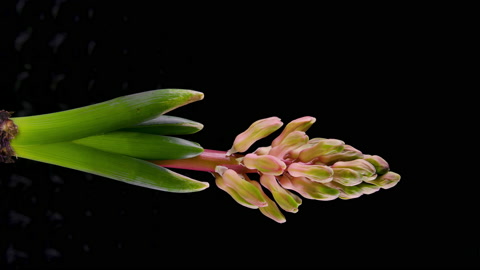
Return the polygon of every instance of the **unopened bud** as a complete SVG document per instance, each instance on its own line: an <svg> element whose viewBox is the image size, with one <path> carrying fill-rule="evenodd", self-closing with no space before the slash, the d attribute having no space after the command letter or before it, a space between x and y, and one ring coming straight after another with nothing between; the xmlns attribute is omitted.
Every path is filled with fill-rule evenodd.
<svg viewBox="0 0 480 270"><path fill-rule="evenodd" d="M247 168L252 169L256 169L260 172L265 174L274 175L279 175L283 173L286 167L286 165L283 161L276 157L271 155L261 155L261 156L254 154L247 154L243 159L243 163Z"/></svg>
<svg viewBox="0 0 480 270"><path fill-rule="evenodd" d="M260 179L260 183L269 190L272 194L275 200L282 209L288 212L294 213L298 212L298 207L301 205L302 201L300 197L284 188L279 184L274 176L270 175L262 175Z"/></svg>
<svg viewBox="0 0 480 270"><path fill-rule="evenodd" d="M344 142L340 140L332 139L323 139L325 140L321 140L316 144L309 148L307 148L301 151L299 155L298 159L303 162L307 162L312 160L323 155L338 153L344 150Z"/></svg>
<svg viewBox="0 0 480 270"><path fill-rule="evenodd" d="M333 169L327 166L323 165L312 165L301 163L292 163L286 170L294 177L305 177L315 182L324 183L332 181L333 177Z"/></svg>
<svg viewBox="0 0 480 270"><path fill-rule="evenodd" d="M344 200L348 199L359 198L362 194L363 196L362 189L356 186L346 186L333 181L329 183L324 184L332 188L334 188L340 191L339 198Z"/></svg>
<svg viewBox="0 0 480 270"><path fill-rule="evenodd" d="M389 164L384 159L377 155L364 155L364 159L371 163L375 168L377 174L384 174L388 172L389 170Z"/></svg>
<svg viewBox="0 0 480 270"><path fill-rule="evenodd" d="M224 181L223 182L225 185L234 190L246 201L251 204L255 205L259 207L263 207L267 205L267 203L262 195L260 190L254 185L240 176L238 173L231 169L226 168L218 165L215 171L221 175Z"/></svg>
<svg viewBox="0 0 480 270"><path fill-rule="evenodd" d="M271 117L259 120L253 123L248 129L236 136L232 148L227 152L227 156L237 152L243 152L247 150L252 145L257 141L269 135L279 129L283 124L279 117Z"/></svg>
<svg viewBox="0 0 480 270"><path fill-rule="evenodd" d="M271 146L267 146L265 147L261 147L257 148L254 152L254 154L259 155L265 155L269 153L272 147Z"/></svg>
<svg viewBox="0 0 480 270"><path fill-rule="evenodd" d="M280 184L287 189L293 190L297 192L305 198L323 201L329 201L338 198L340 192L336 189L332 188L320 183L311 181L304 177L290 177L283 174L279 179Z"/></svg>
<svg viewBox="0 0 480 270"><path fill-rule="evenodd" d="M334 181L343 185L348 186L353 186L358 184L362 182L362 178L363 178L362 174L357 171L347 168L333 168L334 173L333 176L333 181Z"/></svg>
<svg viewBox="0 0 480 270"><path fill-rule="evenodd" d="M250 181L252 185L253 185L258 189L259 189L261 193L265 200L268 204L267 206L261 207L259 209L262 214L279 223L282 223L286 222L286 218L278 207L276 203L267 196L263 191L260 184L256 181Z"/></svg>
<svg viewBox="0 0 480 270"><path fill-rule="evenodd" d="M398 183L401 178L399 174L398 174L394 172L390 171L385 174L379 176L375 179L371 181L369 181L367 182L378 186L384 189L388 189L394 186Z"/></svg>
<svg viewBox="0 0 480 270"><path fill-rule="evenodd" d="M310 116L306 116L294 120L288 123L285 127L280 135L272 141L272 146L276 146L280 144L291 132L297 131L301 131L305 132L306 131L315 123L316 119L316 118Z"/></svg>
<svg viewBox="0 0 480 270"><path fill-rule="evenodd" d="M258 206L252 204L248 202L241 196L232 188L231 188L225 184L223 177L218 174L215 174L215 181L217 186L221 189L228 193L237 203L248 208L254 209L258 209Z"/></svg>
<svg viewBox="0 0 480 270"><path fill-rule="evenodd" d="M380 189L381 188L373 184L365 183L367 182L363 182L357 185L361 190L363 194L370 194L374 193Z"/></svg>
<svg viewBox="0 0 480 270"><path fill-rule="evenodd" d="M361 180L366 181L372 180L376 178L376 170L374 166L369 162L363 159L355 159L357 160L347 161L339 161L335 163L330 167L335 168L348 168L354 170L358 172L363 176Z"/></svg>
<svg viewBox="0 0 480 270"><path fill-rule="evenodd" d="M363 156L362 152L349 145L344 145L344 150L338 153L328 154L329 155L324 155L317 157L316 161L318 161L324 164L331 165L338 161L348 161L358 159L363 157Z"/></svg>
<svg viewBox="0 0 480 270"><path fill-rule="evenodd" d="M284 158L288 153L304 145L308 142L308 136L302 131L294 131L290 133L282 140L282 142L281 143L273 147L269 153L271 155L276 156L280 158Z"/></svg>

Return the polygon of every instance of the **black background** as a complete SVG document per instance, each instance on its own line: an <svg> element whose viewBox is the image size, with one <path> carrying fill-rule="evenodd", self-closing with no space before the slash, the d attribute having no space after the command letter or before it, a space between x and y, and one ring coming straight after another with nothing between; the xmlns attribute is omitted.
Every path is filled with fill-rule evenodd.
<svg viewBox="0 0 480 270"><path fill-rule="evenodd" d="M443 35L451 30L448 15L438 19L425 18L426 12L393 13L389 8L381 16L375 12L356 12L353 6L347 15L345 9L321 10L282 8L199 6L189 10L149 6L144 2L129 1L125 4L95 1L2 1L0 12L0 109L15 111L15 116L41 114L75 108L138 92L163 88L183 88L204 92L205 99L175 110L171 114L195 120L206 125L202 132L184 137L209 149L228 150L236 135L260 118L279 116L285 123L308 114L318 119L308 132L309 136L340 139L366 153L381 155L402 178L397 187L353 200L323 202L304 199L298 214L286 214L287 222L279 225L257 211L242 207L216 187L210 173L184 172L189 176L212 183L206 191L187 194L159 192L68 169L21 159L12 164L0 164L0 268L15 269L43 267L76 268L244 268L417 268L466 267L478 265L480 249L475 239L472 205L473 193L468 195L470 185L453 184L456 174L450 159L445 159L442 151L458 147L463 142L437 141L438 137L448 138L446 133L431 135L439 126L448 126L442 106L430 106L451 92L442 92L452 79L439 73L450 59L445 41L455 37ZM270 143L266 138L258 146Z"/></svg>

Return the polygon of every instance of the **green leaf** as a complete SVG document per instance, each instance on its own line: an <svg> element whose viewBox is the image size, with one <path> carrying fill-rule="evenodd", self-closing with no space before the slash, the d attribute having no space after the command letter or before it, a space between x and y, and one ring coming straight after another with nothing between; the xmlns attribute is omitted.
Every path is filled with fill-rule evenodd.
<svg viewBox="0 0 480 270"><path fill-rule="evenodd" d="M174 159L182 159L196 156L203 152L203 148L199 144L183 139L174 137L133 132L118 131L108 133L84 138L73 141L75 143L87 146L105 151L143 159L159 160Z"/></svg>
<svg viewBox="0 0 480 270"><path fill-rule="evenodd" d="M203 99L203 93L191 90L173 89L163 89L161 90L154 90L116 98L111 100L75 109L47 114L15 118L11 118L18 127L18 134L12 141L12 145L22 145L51 143L74 140L89 136L96 135L116 130L133 126L145 121L155 118L176 108L198 100Z"/></svg>
<svg viewBox="0 0 480 270"><path fill-rule="evenodd" d="M210 185L206 182L200 182L149 162L142 160L122 155L111 153L70 142L63 142L61 143L22 146L24 145L18 145L14 149L18 157L24 158L60 166L90 173L131 184L153 189L170 192L180 192L180 193L201 191L205 189Z"/></svg>
<svg viewBox="0 0 480 270"><path fill-rule="evenodd" d="M143 133L163 135L179 135L192 134L197 132L203 129L203 124L187 119L179 117L166 115L162 115L154 119L149 120L128 128L122 129L122 131L140 132Z"/></svg>

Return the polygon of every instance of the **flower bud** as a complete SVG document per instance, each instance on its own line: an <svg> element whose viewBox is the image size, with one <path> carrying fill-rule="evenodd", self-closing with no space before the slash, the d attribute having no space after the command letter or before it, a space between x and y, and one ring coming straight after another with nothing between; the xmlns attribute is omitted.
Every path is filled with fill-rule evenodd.
<svg viewBox="0 0 480 270"><path fill-rule="evenodd" d="M316 144L309 148L307 148L301 151L299 155L298 159L303 162L307 162L312 160L320 156L325 155L337 153L343 151L344 147L344 142L339 140L333 139L323 139L325 140L321 140Z"/></svg>
<svg viewBox="0 0 480 270"><path fill-rule="evenodd" d="M380 189L381 188L373 184L365 183L367 182L363 182L359 184L358 183L357 187L360 188L363 194L370 194L374 193Z"/></svg>
<svg viewBox="0 0 480 270"><path fill-rule="evenodd" d="M358 159L363 157L363 156L362 152L349 145L344 145L344 150L338 153L334 153L317 157L316 161L322 162L322 163L327 165L331 165L338 161L348 161Z"/></svg>
<svg viewBox="0 0 480 270"><path fill-rule="evenodd" d="M262 195L260 190L254 185L248 181L243 178L233 170L220 166L216 166L216 172L220 174L224 180L223 183L230 188L234 190L246 201L251 204L255 205L259 207L263 207L267 205L267 203Z"/></svg>
<svg viewBox="0 0 480 270"><path fill-rule="evenodd" d="M286 154L293 150L294 150L304 145L308 142L308 136L302 131L294 131L290 133L282 140L282 142L281 143L273 147L269 153L271 155L275 156L279 158L284 158Z"/></svg>
<svg viewBox="0 0 480 270"><path fill-rule="evenodd" d="M254 154L259 155L265 155L269 153L272 148L271 146L267 146L265 147L261 147L257 148L254 152Z"/></svg>
<svg viewBox="0 0 480 270"><path fill-rule="evenodd" d="M279 179L280 184L287 189L293 190L297 192L305 198L318 200L325 201L329 201L337 198L340 193L337 189L331 188L323 184L316 182L311 181L304 177L290 177L283 174Z"/></svg>
<svg viewBox="0 0 480 270"><path fill-rule="evenodd" d="M292 163L286 170L294 177L305 177L311 180L316 182L323 183L330 182L333 178L333 169L327 166L323 165L312 165L301 163Z"/></svg>
<svg viewBox="0 0 480 270"><path fill-rule="evenodd" d="M288 154L288 158L293 159L297 159L301 151L305 149L309 148L317 144L319 141L324 140L326 140L323 138L311 138L307 143L303 145L298 148L291 150Z"/></svg>
<svg viewBox="0 0 480 270"><path fill-rule="evenodd" d="M256 169L260 172L265 174L274 175L278 175L282 174L286 167L286 165L283 161L276 157L271 155L261 155L261 156L254 154L247 154L243 159L243 163L247 168L252 169Z"/></svg>
<svg viewBox="0 0 480 270"><path fill-rule="evenodd" d="M401 178L399 174L398 174L394 172L390 171L385 174L379 176L375 179L367 182L378 186L384 189L388 189L394 186L398 183Z"/></svg>
<svg viewBox="0 0 480 270"><path fill-rule="evenodd" d="M258 206L252 204L248 202L236 192L236 191L225 184L223 177L218 174L215 174L215 181L217 186L221 189L228 193L237 203L248 208L254 209L258 209Z"/></svg>
<svg viewBox="0 0 480 270"><path fill-rule="evenodd" d="M227 156L237 152L243 152L247 150L252 145L257 141L269 135L279 129L283 124L279 117L268 117L270 118L261 119L253 123L248 129L236 136L232 148L227 152Z"/></svg>
<svg viewBox="0 0 480 270"><path fill-rule="evenodd" d="M358 184L362 182L362 174L357 171L347 168L333 168L333 173L334 171L333 177L333 181L334 181L343 185L348 186L353 186Z"/></svg>
<svg viewBox="0 0 480 270"><path fill-rule="evenodd" d="M339 190L340 193L338 197L345 200L347 199L351 199L361 197L359 196L363 195L362 190L362 189L356 186L346 186L333 181L329 183L324 184L332 188Z"/></svg>
<svg viewBox="0 0 480 270"><path fill-rule="evenodd" d="M260 179L260 183L269 190L272 194L275 200L282 209L288 212L294 213L298 212L298 208L302 202L301 198L295 194L287 190L280 186L275 177L271 175L262 175Z"/></svg>
<svg viewBox="0 0 480 270"><path fill-rule="evenodd" d="M363 159L355 159L357 160L347 161L339 161L335 163L330 167L335 168L348 168L354 170L358 172L362 175L362 180L365 181L372 180L376 178L376 170L374 166L370 163L367 161Z"/></svg>
<svg viewBox="0 0 480 270"><path fill-rule="evenodd" d="M285 127L280 135L272 141L272 146L276 146L280 144L291 132L298 131L302 131L304 132L310 128L316 120L316 118L310 116L306 116L294 120L288 123Z"/></svg>
<svg viewBox="0 0 480 270"><path fill-rule="evenodd" d="M261 193L265 200L268 204L267 206L261 207L259 209L262 214L279 223L283 223L286 222L286 218L278 207L276 203L267 196L263 191L260 184L256 181L250 181L252 185L253 185L258 189L259 189Z"/></svg>
<svg viewBox="0 0 480 270"><path fill-rule="evenodd" d="M371 163L375 168L377 174L384 174L388 172L389 170L389 164L384 159L377 155L364 155L364 159Z"/></svg>

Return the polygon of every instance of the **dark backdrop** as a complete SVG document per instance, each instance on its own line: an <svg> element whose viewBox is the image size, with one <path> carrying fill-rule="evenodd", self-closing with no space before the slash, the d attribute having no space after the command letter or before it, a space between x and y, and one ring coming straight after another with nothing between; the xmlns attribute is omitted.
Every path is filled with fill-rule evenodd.
<svg viewBox="0 0 480 270"><path fill-rule="evenodd" d="M427 162L432 154L427 135L421 133L434 125L431 111L420 109L430 101L430 82L439 79L430 69L440 63L434 43L439 26L417 14L358 14L353 18L337 9L331 18L328 11L258 9L253 7L245 9L233 8L207 14L195 6L191 13L129 1L128 5L101 1L2 1L0 12L0 109L14 111L16 116L40 114L75 108L138 92L163 88L185 88L203 92L206 99L178 109L172 114L201 122L206 126L201 132L186 137L209 149L228 150L235 136L261 117L278 116L285 122L307 115L316 117L317 121L308 133L312 137L338 138L366 153L383 156L403 179L396 187L353 200L323 202L304 199L298 214L286 214L287 222L279 225L258 212L242 207L216 187L210 173L186 172L189 176L212 183L210 188L199 193L179 194L155 191L56 166L20 159L13 164L0 164L0 268L17 269L28 267L94 268L151 267L157 269L219 267L224 268L341 268L467 267L479 262L479 247L471 241L473 224L467 200L445 184L451 176L448 166L432 170Z"/></svg>

